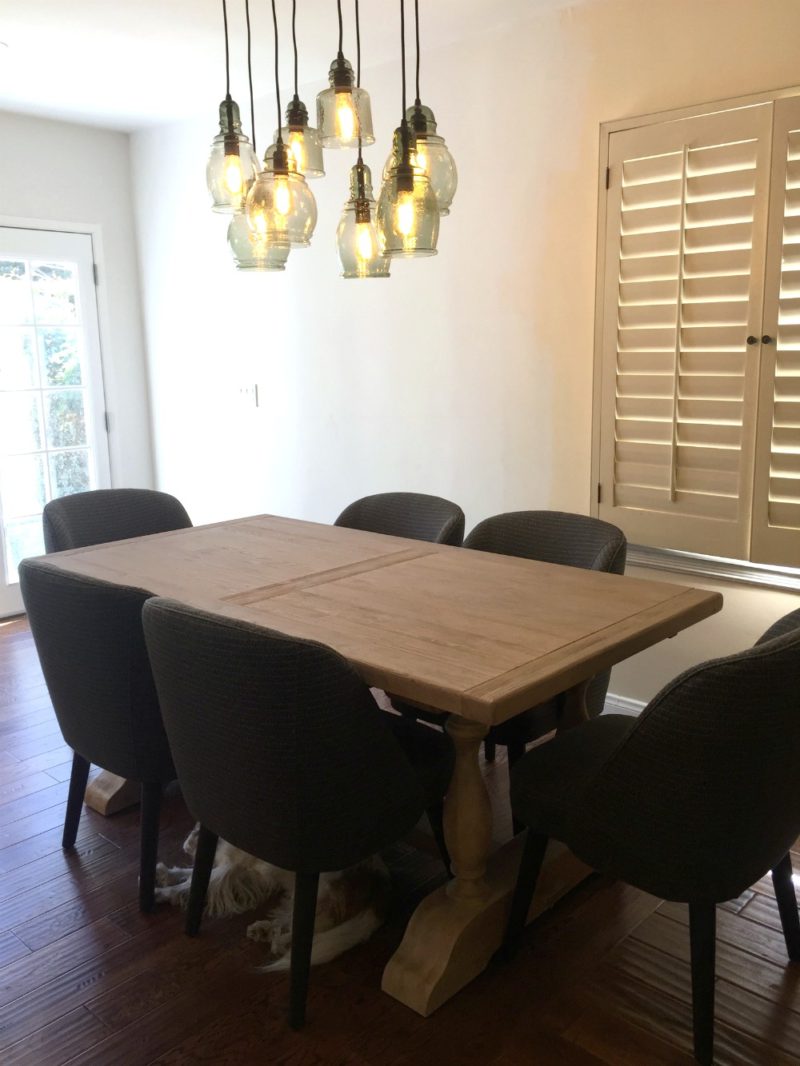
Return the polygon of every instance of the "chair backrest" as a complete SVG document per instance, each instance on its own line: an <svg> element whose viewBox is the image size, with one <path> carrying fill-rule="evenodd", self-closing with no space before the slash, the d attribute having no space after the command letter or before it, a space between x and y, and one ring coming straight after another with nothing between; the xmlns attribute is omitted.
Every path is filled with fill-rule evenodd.
<svg viewBox="0 0 800 1066"><path fill-rule="evenodd" d="M627 541L623 532L616 526L589 516L553 511L517 511L489 517L477 525L466 538L463 547L580 568L623 574L625 569ZM593 718L603 711L610 678L609 670L592 679L585 694L588 714Z"/></svg>
<svg viewBox="0 0 800 1066"><path fill-rule="evenodd" d="M182 504L173 496L166 493L144 489L100 489L66 496L47 502L43 512L43 524L45 547L48 553L190 527L192 522Z"/></svg>
<svg viewBox="0 0 800 1066"><path fill-rule="evenodd" d="M29 559L21 561L19 572L22 595L43 672L61 730L68 745L91 762L126 778L151 782L172 780L175 776L144 642L141 618L142 606L150 594L140 589L118 586L63 571L44 560Z"/></svg>
<svg viewBox="0 0 800 1066"><path fill-rule="evenodd" d="M436 543L460 546L463 538L465 521L464 513L458 505L441 497L407 492L391 492L367 496L352 503L341 513L334 525Z"/></svg>
<svg viewBox="0 0 800 1066"><path fill-rule="evenodd" d="M517 511L492 516L479 523L466 538L463 547L552 563L620 574L624 573L627 543L624 533L616 526L589 516L555 511Z"/></svg>
<svg viewBox="0 0 800 1066"><path fill-rule="evenodd" d="M151 598L144 608L144 628L163 715L184 797L192 815L213 832L246 851L286 869L305 872L336 870L353 865L399 838L413 826L424 809L425 797L417 778L364 683L344 659L329 647L197 610L171 600Z"/></svg>
<svg viewBox="0 0 800 1066"><path fill-rule="evenodd" d="M775 626L785 632L738 654L707 662L684 672L658 693L639 717L633 729L604 766L585 797L588 813L582 834L596 839L600 856L604 840L622 831L637 865L629 880L663 898L717 902L738 896L784 856L800 833L800 612L794 612ZM627 871L617 868L615 873L625 880Z"/></svg>

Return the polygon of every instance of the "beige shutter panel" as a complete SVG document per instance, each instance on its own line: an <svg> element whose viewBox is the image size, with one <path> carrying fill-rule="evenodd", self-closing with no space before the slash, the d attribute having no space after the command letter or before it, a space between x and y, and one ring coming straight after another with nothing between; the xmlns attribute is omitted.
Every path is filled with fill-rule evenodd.
<svg viewBox="0 0 800 1066"><path fill-rule="evenodd" d="M767 103L613 133L609 139L610 182L605 242L601 422L601 517L622 527L632 542L730 557L748 557L758 350L746 344L747 335L760 330L772 103Z"/></svg>
<svg viewBox="0 0 800 1066"><path fill-rule="evenodd" d="M761 346L761 377L753 511L752 560L800 567L800 99L795 97L776 100L775 107L763 333L773 340Z"/></svg>

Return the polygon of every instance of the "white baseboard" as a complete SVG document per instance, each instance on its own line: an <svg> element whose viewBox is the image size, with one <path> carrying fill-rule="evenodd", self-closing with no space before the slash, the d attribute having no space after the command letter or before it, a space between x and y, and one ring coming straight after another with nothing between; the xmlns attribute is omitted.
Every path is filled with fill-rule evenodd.
<svg viewBox="0 0 800 1066"><path fill-rule="evenodd" d="M646 701L638 700L611 693L607 693L604 709L604 713L609 713L624 714L634 716L639 715L646 705Z"/></svg>

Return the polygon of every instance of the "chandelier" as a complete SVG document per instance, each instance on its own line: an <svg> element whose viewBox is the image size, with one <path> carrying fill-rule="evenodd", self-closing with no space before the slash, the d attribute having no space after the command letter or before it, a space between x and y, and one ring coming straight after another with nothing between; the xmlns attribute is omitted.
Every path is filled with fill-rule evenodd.
<svg viewBox="0 0 800 1066"><path fill-rule="evenodd" d="M355 0L356 69L345 56L341 0L337 0L338 49L329 71L329 87L319 93L316 102L317 127L310 127L308 110L299 95L296 0L292 0L292 41L294 61L294 92L282 118L279 73L279 36L276 0L270 0L274 35L275 90L278 122L273 141L259 164L256 147L249 0L244 0L247 34L247 60L252 138L243 133L239 106L232 97L227 0L222 0L225 54L226 92L219 108L220 129L211 146L206 175L213 211L231 214L227 240L238 271L284 271L291 249L309 247L317 221L317 205L307 180L325 177L323 150L356 150L356 160L350 172L350 190L338 223L336 242L342 278L388 278L392 259L437 255L440 218L448 215L457 186L457 169L443 137L438 133L434 113L420 99L420 35L419 0L414 0L416 57L415 103L406 107L406 51L405 0L400 0L401 121L394 133L377 200L373 194L372 173L362 157L363 148L375 143L369 94L361 85L361 56L359 0Z"/></svg>

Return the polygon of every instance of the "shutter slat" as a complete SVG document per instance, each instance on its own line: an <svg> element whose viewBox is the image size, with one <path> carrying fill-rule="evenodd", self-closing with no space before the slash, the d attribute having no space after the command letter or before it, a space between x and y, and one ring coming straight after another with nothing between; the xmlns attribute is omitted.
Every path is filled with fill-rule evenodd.
<svg viewBox="0 0 800 1066"><path fill-rule="evenodd" d="M686 236L686 249L690 252L716 252L730 250L749 250L751 247L752 221L724 223L718 225L698 226L687 229Z"/></svg>

